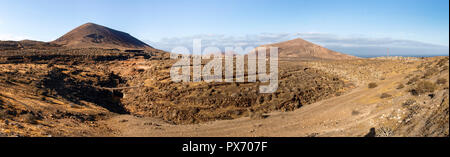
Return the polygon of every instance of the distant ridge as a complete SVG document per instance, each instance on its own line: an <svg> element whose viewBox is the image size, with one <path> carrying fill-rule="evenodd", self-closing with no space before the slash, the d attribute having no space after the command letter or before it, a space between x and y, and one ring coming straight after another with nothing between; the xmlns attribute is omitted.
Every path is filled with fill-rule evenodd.
<svg viewBox="0 0 450 157"><path fill-rule="evenodd" d="M279 58L303 59L324 59L333 60L352 59L359 58L354 56L353 56L333 51L318 45L312 43L307 41L300 38L295 39L287 41L273 44L263 45L258 48L262 48L277 47L279 48Z"/></svg>
<svg viewBox="0 0 450 157"><path fill-rule="evenodd" d="M87 23L74 29L56 40L50 43L61 45L65 47L74 48L96 48L119 49L125 50L130 49L152 49L154 48L141 41L135 38L127 33L115 30L107 27L92 23Z"/></svg>
<svg viewBox="0 0 450 157"><path fill-rule="evenodd" d="M39 41L27 40L22 40L20 41L0 41L0 50L11 50L30 49L42 49L57 48L60 46L56 44Z"/></svg>

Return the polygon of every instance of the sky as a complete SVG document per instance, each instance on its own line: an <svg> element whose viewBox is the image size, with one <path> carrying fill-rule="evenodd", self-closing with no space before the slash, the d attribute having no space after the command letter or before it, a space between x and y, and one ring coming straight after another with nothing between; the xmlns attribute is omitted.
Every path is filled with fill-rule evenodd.
<svg viewBox="0 0 450 157"><path fill-rule="evenodd" d="M449 0L443 0L125 0L0 0L0 40L17 40L28 39L44 41L52 41L63 35L72 29L87 22L92 22L118 30L126 32L150 44L154 47L169 51L173 48L179 46L192 47L192 39L202 39L203 46L216 46L221 48L228 46L256 46L298 38L304 39L339 52L360 56L375 56L384 55L389 47L391 55L413 56L418 55L449 55Z"/></svg>

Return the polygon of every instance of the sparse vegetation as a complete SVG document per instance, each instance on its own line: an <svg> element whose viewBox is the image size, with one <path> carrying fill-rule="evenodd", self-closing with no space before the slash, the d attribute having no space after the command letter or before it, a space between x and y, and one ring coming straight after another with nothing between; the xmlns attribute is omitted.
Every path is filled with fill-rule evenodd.
<svg viewBox="0 0 450 157"><path fill-rule="evenodd" d="M330 59L330 60L286 61L279 62L279 86L276 92L271 94L258 93L260 87L266 83L259 82L244 82L240 83L218 82L186 82L178 83L171 81L170 71L175 60L170 59L169 53L156 50L149 50L144 53L130 51L126 53L119 49L83 48L76 49L35 43L32 49L16 45L18 42L8 42L0 56L0 119L2 128L6 124L6 129L19 132L18 136L46 136L51 134L59 136L110 136L109 132L119 126L118 133L112 136L121 135L122 128L137 131L142 128L135 129L135 122L143 124L150 134L155 133L154 128L162 129L157 133L174 132L172 125L183 124L193 124L188 127L206 131L212 127L215 133L222 133L216 128L226 128L233 124L237 129L226 129L229 136L236 135L235 131L248 130L248 122L242 126L241 120L256 119L257 123L250 123L261 130L251 132L258 136L262 134L273 135L279 130L262 130L273 126L261 126L282 122L282 126L275 129L282 129L289 125L289 131L316 125L319 132L323 128L349 129L346 135L360 135L361 131L358 125L370 121L374 124L387 124L389 128L371 129L372 136L391 136L399 131L389 123L380 123L376 120L393 120L396 124L403 125L404 119L398 119L397 111L407 114L426 111L432 115L437 111L433 108L429 110L430 106L447 101L448 107L448 99L442 99L442 92L432 92L448 83L447 79L443 78L435 80L435 78L448 76L448 72L442 71L448 64L448 59L434 58L351 59L344 61ZM300 108L300 113L308 113L300 117L290 113L277 112L274 118L269 119L269 123L265 120L272 111L293 111ZM404 89L406 85L414 94L424 93L425 95L411 99L412 95L391 88ZM220 120L230 120L242 117L248 117L229 123L204 123ZM94 39L93 43L101 43L97 34L91 34L87 37ZM438 117L425 119L434 128L434 119L446 119ZM307 123L294 126L300 118ZM184 125L178 125L180 132L184 132ZM350 93L346 94L351 88L360 87ZM421 64L421 69L415 69L417 64ZM324 136L337 134L327 132ZM314 103L328 99L325 103ZM382 104L383 110L377 110ZM309 136L318 136L318 132ZM405 79L398 77L408 75ZM360 97L354 98L358 95L367 94ZM244 74L240 77L250 77ZM352 122L358 119L358 124ZM33 126L29 124L42 124Z"/></svg>
<svg viewBox="0 0 450 157"><path fill-rule="evenodd" d="M408 79L414 75L412 74L408 74L406 77L405 75L405 79Z"/></svg>
<svg viewBox="0 0 450 157"><path fill-rule="evenodd" d="M382 128L377 129L376 133L376 137L390 137L394 135L394 133L392 129L386 127L382 127Z"/></svg>
<svg viewBox="0 0 450 157"><path fill-rule="evenodd" d="M382 93L380 97L380 98L384 99L385 98L389 98L393 96L387 93Z"/></svg>
<svg viewBox="0 0 450 157"><path fill-rule="evenodd" d="M359 111L355 110L353 110L351 114L354 116L359 115L361 113Z"/></svg>
<svg viewBox="0 0 450 157"><path fill-rule="evenodd" d="M401 83L395 88L398 89L403 89L405 86Z"/></svg>
<svg viewBox="0 0 450 157"><path fill-rule="evenodd" d="M447 83L447 79L445 78L439 78L438 80L437 78L436 84L441 85L442 84L446 84Z"/></svg>
<svg viewBox="0 0 450 157"><path fill-rule="evenodd" d="M418 76L414 76L414 77L410 79L407 83L407 85L411 85L415 83L420 80Z"/></svg>
<svg viewBox="0 0 450 157"><path fill-rule="evenodd" d="M269 116L263 114L265 113L262 112L251 112L250 114L250 118L254 120L258 120L267 118Z"/></svg>
<svg viewBox="0 0 450 157"><path fill-rule="evenodd" d="M405 107L411 106L412 105L416 103L416 100L412 99L409 99L405 101L402 105Z"/></svg>
<svg viewBox="0 0 450 157"><path fill-rule="evenodd" d="M2 109L0 111L0 119L8 119L8 118L12 116L8 114L6 110Z"/></svg>
<svg viewBox="0 0 450 157"><path fill-rule="evenodd" d="M37 123L38 118L34 115L30 113L28 113L22 116L23 120L23 122L31 124L37 124L38 122Z"/></svg>
<svg viewBox="0 0 450 157"><path fill-rule="evenodd" d="M416 84L415 88L411 89L410 92L414 95L419 95L427 93L433 92L435 91L437 87L436 84L429 81L421 81Z"/></svg>
<svg viewBox="0 0 450 157"><path fill-rule="evenodd" d="M422 78L426 78L427 79L432 77L435 73L439 72L439 70L435 67L429 67L424 74Z"/></svg>
<svg viewBox="0 0 450 157"><path fill-rule="evenodd" d="M446 65L442 67L442 71L448 71L449 70L449 66Z"/></svg>
<svg viewBox="0 0 450 157"><path fill-rule="evenodd" d="M440 60L439 61L436 65L440 67L446 66L446 63L449 63L449 58L447 57L445 58L444 58Z"/></svg>
<svg viewBox="0 0 450 157"><path fill-rule="evenodd" d="M368 84L368 88L376 88L378 85L375 83L373 82Z"/></svg>

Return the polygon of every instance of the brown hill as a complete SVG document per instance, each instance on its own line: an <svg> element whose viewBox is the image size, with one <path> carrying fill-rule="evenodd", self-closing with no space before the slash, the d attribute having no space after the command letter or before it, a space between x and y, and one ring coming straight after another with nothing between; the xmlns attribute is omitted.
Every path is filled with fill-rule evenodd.
<svg viewBox="0 0 450 157"><path fill-rule="evenodd" d="M121 50L128 49L153 49L152 47L141 41L135 38L127 33L119 31L103 26L92 23L87 23L78 27L61 37L51 43L62 45L66 47L75 48L94 48L123 49Z"/></svg>
<svg viewBox="0 0 450 157"><path fill-rule="evenodd" d="M295 39L279 43L265 45L259 46L262 47L266 47L264 48L273 47L278 47L279 49L279 58L300 59L328 59L333 60L352 59L357 58L357 57L333 51L318 45L312 43L307 41L300 38Z"/></svg>

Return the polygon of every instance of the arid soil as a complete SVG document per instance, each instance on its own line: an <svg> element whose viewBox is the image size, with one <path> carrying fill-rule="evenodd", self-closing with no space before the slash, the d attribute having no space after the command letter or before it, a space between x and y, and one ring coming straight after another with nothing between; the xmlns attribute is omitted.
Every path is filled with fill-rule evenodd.
<svg viewBox="0 0 450 157"><path fill-rule="evenodd" d="M129 113L122 107L121 100L122 94L118 91L110 90L125 84L125 80L108 69L107 62L126 60L135 57L139 58L168 59L167 54L158 52L140 53L121 53L100 49L60 49L56 51L49 49L29 50L18 50L4 51L0 57L0 120L1 136L108 136L114 134L112 130L102 126L97 122L113 115Z"/></svg>
<svg viewBox="0 0 450 157"><path fill-rule="evenodd" d="M133 87L137 86L140 88L134 88L126 89L122 91L124 95L122 102L125 108L134 115L160 118L175 124L186 124L199 123L218 120L229 120L248 116L257 118L268 112L277 110L288 111L292 111L303 106L344 92L352 87L351 83L341 80L336 76L295 64L287 63L280 67L279 86L277 92L270 94L259 94L259 86L266 84L264 83L236 83L216 82L208 83L204 82L176 83L172 82L170 78L170 69L172 62L162 62L158 61L148 62L144 60L134 60L116 63L119 64L118 68L111 69L127 79L127 86Z"/></svg>
<svg viewBox="0 0 450 157"><path fill-rule="evenodd" d="M121 136L237 136L250 137L273 136L293 137L318 136L374 136L379 137L402 136L448 136L448 80L444 80L448 75L448 57L438 57L434 58L392 58L364 59L341 62L330 62L312 61L299 64L303 66L312 65L312 68L322 69L324 67L334 67L332 71L341 71L336 74L346 74L350 76L358 76L354 79L359 86L347 93L304 106L292 112L275 111L265 114L265 118L256 119L249 117L243 117L231 120L223 120L198 124L182 125L174 125L158 119L145 117L137 117L125 115L115 117L106 121L107 125L116 130L121 130ZM419 84L424 81L435 85L432 89ZM412 91L425 88L431 90L418 94ZM374 88L368 88L369 82L378 85ZM367 69L373 69L370 73L366 72Z"/></svg>
<svg viewBox="0 0 450 157"><path fill-rule="evenodd" d="M259 94L257 89L263 83L192 83L175 83L170 80L169 69L176 60L169 60L167 52L155 51L144 53L125 53L102 49L58 49L57 53L52 50L8 50L0 55L0 136L448 136L448 68L449 64L448 57L418 58L382 58L329 61L320 60L298 61L280 61L279 88L275 94Z"/></svg>
<svg viewBox="0 0 450 157"><path fill-rule="evenodd" d="M259 87L268 83L260 82L172 82L169 71L177 60L171 59L169 53L155 49L126 33L91 23L87 23L75 29L53 42L27 41L0 41L0 136L36 136L40 137L55 136L242 136L372 136L380 137L393 136L449 136L449 88L449 57L418 58L398 57L362 59L332 51L301 39L297 39L267 46L279 46L278 87L276 92L268 94L260 94ZM245 71L244 75L235 77L247 78L252 75ZM203 60L201 64L206 65L210 60Z"/></svg>

